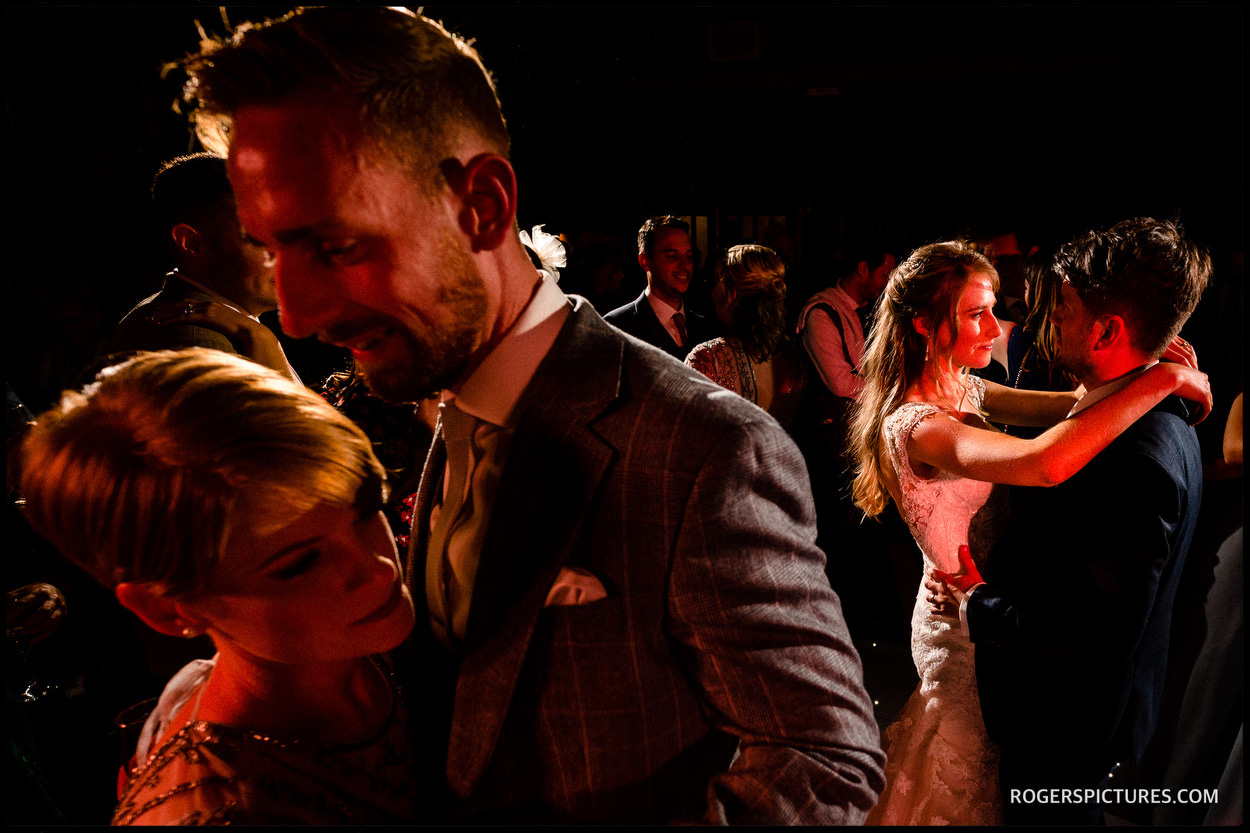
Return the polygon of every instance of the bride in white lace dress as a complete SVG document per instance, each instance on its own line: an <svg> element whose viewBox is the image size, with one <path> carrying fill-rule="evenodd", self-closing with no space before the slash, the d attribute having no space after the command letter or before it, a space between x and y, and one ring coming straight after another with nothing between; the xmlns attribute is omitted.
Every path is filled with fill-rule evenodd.
<svg viewBox="0 0 1250 833"><path fill-rule="evenodd" d="M851 440L856 456L855 501L868 516L875 518L892 498L922 551L926 570L959 571L957 550L966 543L977 557L987 553L1005 519L1005 490L993 484L1045 486L1064 481L1165 396L1176 392L1209 404L1210 391L1204 373L1167 361L1139 375L1118 392L1065 420L1077 394L1019 391L969 376L968 368L987 366L1000 327L992 312L998 278L988 259L965 244L947 241L919 248L893 272L877 311L864 356L865 387L852 418ZM921 585L911 619L911 648L920 683L893 725L886 730L887 784L868 824L1002 824L996 750L983 725L978 698L973 647L962 630L956 611L933 612L934 606ZM993 429L987 418L1000 423L1052 427L1034 439L1019 439Z"/></svg>

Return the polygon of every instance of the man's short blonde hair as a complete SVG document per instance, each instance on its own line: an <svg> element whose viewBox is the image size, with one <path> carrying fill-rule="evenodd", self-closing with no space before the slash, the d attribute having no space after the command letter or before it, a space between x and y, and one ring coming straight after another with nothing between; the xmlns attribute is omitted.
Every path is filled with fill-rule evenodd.
<svg viewBox="0 0 1250 833"><path fill-rule="evenodd" d="M470 43L446 30L441 24L402 8L347 6L298 9L276 20L240 24L228 39L207 43L202 52L177 63L187 74L183 97L194 106L192 121L205 147L224 153L234 112L245 105L274 105L306 95L345 96L358 104L365 134L411 173L431 193L445 181L440 164L451 157L461 131L468 130L484 140L492 152L509 157L510 141L493 81Z"/></svg>

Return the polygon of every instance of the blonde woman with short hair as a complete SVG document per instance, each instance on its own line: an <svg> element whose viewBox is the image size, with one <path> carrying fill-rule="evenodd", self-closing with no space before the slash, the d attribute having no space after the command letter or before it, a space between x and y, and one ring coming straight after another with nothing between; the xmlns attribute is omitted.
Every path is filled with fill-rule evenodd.
<svg viewBox="0 0 1250 833"><path fill-rule="evenodd" d="M217 650L213 659L193 661L172 679L147 723L123 785L112 823L120 825L216 823L261 824L372 824L411 821L417 793L403 699L393 680L387 653L405 639L414 624L414 609L381 508L385 486L382 470L363 432L314 393L238 355L198 348L139 355L102 373L81 392L67 392L58 405L39 418L21 446L17 463L28 519L70 560L87 570L147 625L170 636L210 635Z"/></svg>

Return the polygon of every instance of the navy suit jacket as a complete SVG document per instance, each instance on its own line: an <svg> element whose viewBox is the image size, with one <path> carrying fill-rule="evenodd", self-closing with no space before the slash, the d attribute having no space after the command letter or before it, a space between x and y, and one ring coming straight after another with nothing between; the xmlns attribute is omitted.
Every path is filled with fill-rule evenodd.
<svg viewBox="0 0 1250 833"><path fill-rule="evenodd" d="M1138 757L1155 728L1167 659L1173 600L1199 509L1203 474L1198 441L1179 399L1169 398L1143 417L1071 479L1053 488L1017 488L1012 491L1012 522L990 555L984 574L987 583L968 598L967 620L976 651L977 677L986 726L1003 753L1004 786L1097 786L1117 762L1129 763ZM1009 783L1017 775L1027 783Z"/></svg>
<svg viewBox="0 0 1250 833"><path fill-rule="evenodd" d="M688 340L684 346L677 345L653 311L644 291L634 301L606 314L604 320L629 334L665 351L682 362L693 347L716 336L715 329L707 318L691 311L685 304L686 325Z"/></svg>

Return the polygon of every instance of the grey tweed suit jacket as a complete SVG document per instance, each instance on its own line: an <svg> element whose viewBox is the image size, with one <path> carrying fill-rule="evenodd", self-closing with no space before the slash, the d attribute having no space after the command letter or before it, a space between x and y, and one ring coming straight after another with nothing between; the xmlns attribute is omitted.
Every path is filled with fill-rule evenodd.
<svg viewBox="0 0 1250 833"><path fill-rule="evenodd" d="M807 474L798 450L772 417L660 351L607 325L584 299L572 297L574 309L518 405L520 413L483 547L462 653L449 664L430 639L423 580L431 496L441 477L446 453L436 439L421 479L407 571L417 605L416 656L430 650L409 688L454 690L442 762L457 821L553 823L860 823L882 789L884 757L860 665L815 543L815 519ZM561 567L583 567L601 580L609 596L582 606L543 606Z"/></svg>

